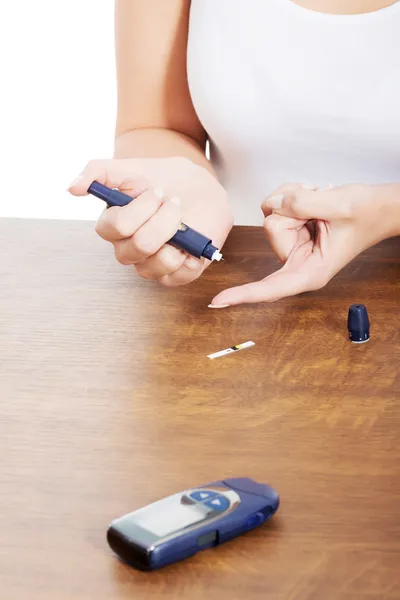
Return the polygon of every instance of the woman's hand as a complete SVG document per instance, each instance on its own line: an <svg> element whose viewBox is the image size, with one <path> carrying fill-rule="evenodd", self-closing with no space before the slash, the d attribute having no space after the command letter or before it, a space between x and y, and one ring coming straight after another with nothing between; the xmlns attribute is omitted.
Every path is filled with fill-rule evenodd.
<svg viewBox="0 0 400 600"><path fill-rule="evenodd" d="M298 184L288 184L278 189L273 195L265 200L262 206L265 217L264 226L271 245L278 256L285 264L281 269L261 281L226 290L215 297L210 307L225 307L242 303L269 302L303 292L321 289L341 269L360 253L384 239L400 233L400 184L377 185L373 186L353 184L322 191L306 188Z"/></svg>
<svg viewBox="0 0 400 600"><path fill-rule="evenodd" d="M205 169L184 158L163 158L159 159L133 159L99 160L90 162L79 177L71 185L68 191L77 196L86 195L89 185L95 180L108 186L117 188L136 199L126 207L112 207L104 211L96 226L97 233L104 239L113 243L116 259L124 265L134 265L138 274L145 278L157 280L165 286L176 286L188 283L200 276L209 263L206 259L198 259L168 244L182 222L208 236L219 249L223 246L234 221L228 203L226 192L213 176Z"/></svg>

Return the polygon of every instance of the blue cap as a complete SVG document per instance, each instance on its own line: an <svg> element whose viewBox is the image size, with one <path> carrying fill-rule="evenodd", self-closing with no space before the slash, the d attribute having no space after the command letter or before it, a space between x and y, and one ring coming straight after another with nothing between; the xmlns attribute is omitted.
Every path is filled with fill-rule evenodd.
<svg viewBox="0 0 400 600"><path fill-rule="evenodd" d="M370 339L370 324L367 310L365 306L361 304L354 304L350 306L348 316L348 329L350 341L354 343L364 343Z"/></svg>

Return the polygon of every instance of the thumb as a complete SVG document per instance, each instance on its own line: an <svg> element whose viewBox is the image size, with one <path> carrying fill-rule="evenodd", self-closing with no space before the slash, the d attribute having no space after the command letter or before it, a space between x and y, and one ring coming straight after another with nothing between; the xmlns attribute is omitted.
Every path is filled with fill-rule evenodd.
<svg viewBox="0 0 400 600"><path fill-rule="evenodd" d="M289 271L283 267L283 268L260 281L228 289L217 295L209 306L211 308L220 308L247 303L269 302L273 302L283 298L301 293L306 290L306 282L303 274L298 272Z"/></svg>
<svg viewBox="0 0 400 600"><path fill-rule="evenodd" d="M264 201L264 205L275 211L274 212L283 216L306 220L316 219L329 221L329 220L345 218L348 214L346 197L340 188L323 191L311 191L300 188L296 190L289 190L285 192L268 198Z"/></svg>
<svg viewBox="0 0 400 600"><path fill-rule="evenodd" d="M132 168L128 169L124 161L112 160L92 160L88 164L77 178L71 182L67 189L72 195L79 196L87 195L87 191L89 187L95 180L111 188L117 188L131 196L136 197L146 191L149 187L147 181L141 176L132 172Z"/></svg>

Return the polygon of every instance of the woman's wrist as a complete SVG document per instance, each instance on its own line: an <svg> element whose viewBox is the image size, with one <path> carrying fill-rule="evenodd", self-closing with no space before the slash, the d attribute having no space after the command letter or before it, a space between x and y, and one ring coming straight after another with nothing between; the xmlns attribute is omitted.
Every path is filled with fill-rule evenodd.
<svg viewBox="0 0 400 600"><path fill-rule="evenodd" d="M400 235L400 183L394 183L392 184L386 184L377 186L377 192L379 196L379 200L378 200L381 210L381 218L383 227L384 239Z"/></svg>
<svg viewBox="0 0 400 600"><path fill-rule="evenodd" d="M146 129L138 129L119 134L115 139L114 159L127 158L174 158L178 157L185 158L197 165L206 168L216 178L215 171L211 163L207 158L205 154L205 141L196 140L184 134L167 129L157 128L148 128Z"/></svg>

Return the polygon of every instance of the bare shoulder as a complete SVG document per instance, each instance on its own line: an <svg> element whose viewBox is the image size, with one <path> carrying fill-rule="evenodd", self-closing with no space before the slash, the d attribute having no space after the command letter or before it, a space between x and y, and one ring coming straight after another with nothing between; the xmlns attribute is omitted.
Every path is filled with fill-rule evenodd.
<svg viewBox="0 0 400 600"><path fill-rule="evenodd" d="M132 129L149 127L170 129L178 131L203 142L205 134L193 107L189 91L186 72L186 61L190 7L190 0L116 0L116 49L118 92L117 134L123 133Z"/></svg>

